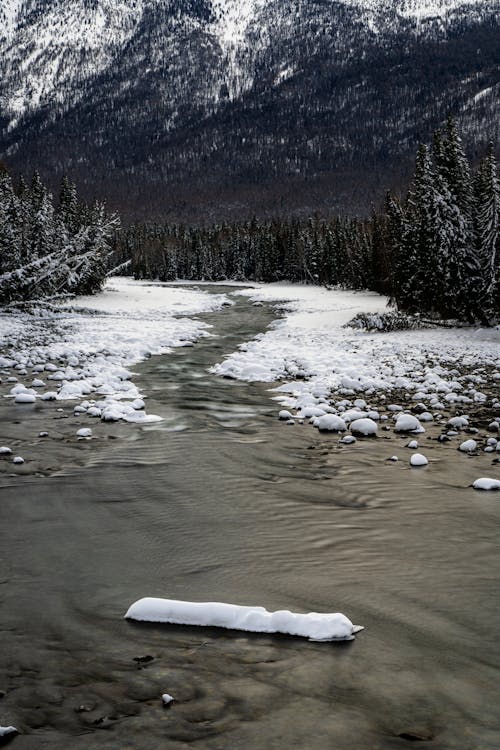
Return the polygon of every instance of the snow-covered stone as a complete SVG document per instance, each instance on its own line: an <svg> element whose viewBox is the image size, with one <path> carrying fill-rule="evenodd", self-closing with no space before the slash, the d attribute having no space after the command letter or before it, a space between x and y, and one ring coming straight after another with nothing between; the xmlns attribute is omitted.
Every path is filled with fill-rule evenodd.
<svg viewBox="0 0 500 750"><path fill-rule="evenodd" d="M322 408L314 406L306 406L300 409L299 416L305 418L320 417L325 415L326 411Z"/></svg>
<svg viewBox="0 0 500 750"><path fill-rule="evenodd" d="M447 425L457 430L459 430L467 428L469 424L469 419L465 416L457 416L448 420Z"/></svg>
<svg viewBox="0 0 500 750"><path fill-rule="evenodd" d="M495 491L500 490L500 480L495 479L491 478L478 478L473 484L474 489L491 491Z"/></svg>
<svg viewBox="0 0 500 750"><path fill-rule="evenodd" d="M14 401L18 404L32 404L36 402L36 396L32 394L28 393L18 393L15 397Z"/></svg>
<svg viewBox="0 0 500 750"><path fill-rule="evenodd" d="M410 461L410 465L413 467L420 467L428 465L428 459L422 454L416 453L411 456Z"/></svg>
<svg viewBox="0 0 500 750"><path fill-rule="evenodd" d="M162 702L164 706L166 706L171 705L174 701L174 697L167 693L162 694Z"/></svg>
<svg viewBox="0 0 500 750"><path fill-rule="evenodd" d="M80 428L77 432L77 437L82 438L91 438L92 436L92 429L88 428Z"/></svg>
<svg viewBox="0 0 500 750"><path fill-rule="evenodd" d="M419 445L419 444L417 440L411 440L407 445L406 447L410 449L414 450L418 449Z"/></svg>
<svg viewBox="0 0 500 750"><path fill-rule="evenodd" d="M278 415L279 419L284 421L288 420L293 419L293 415L287 410L281 410Z"/></svg>
<svg viewBox="0 0 500 750"><path fill-rule="evenodd" d="M426 431L422 426L419 420L413 415L404 413L400 413L396 419L395 428L394 428L396 432L405 432L422 433Z"/></svg>
<svg viewBox="0 0 500 750"><path fill-rule="evenodd" d="M367 436L376 436L378 429L377 423L371 419L367 418L361 418L351 422L350 427L352 434L356 435Z"/></svg>
<svg viewBox="0 0 500 750"><path fill-rule="evenodd" d="M340 444L351 445L349 444L354 444L357 442L356 438L352 435L346 435L339 440Z"/></svg>
<svg viewBox="0 0 500 750"><path fill-rule="evenodd" d="M320 431L337 432L345 432L347 428L345 421L340 417L336 415L332 414L327 414L316 419L315 425Z"/></svg>
<svg viewBox="0 0 500 750"><path fill-rule="evenodd" d="M16 727L12 726L0 726L0 738L8 738L9 736L13 736L19 733Z"/></svg>
<svg viewBox="0 0 500 750"><path fill-rule="evenodd" d="M235 605L215 602L199 603L153 598L143 598L131 605L126 613L124 618L140 621L215 627L263 633L282 633L304 637L314 640L351 640L362 627L356 626L342 613L315 613L299 614L284 610L270 612L262 607Z"/></svg>
<svg viewBox="0 0 500 750"><path fill-rule="evenodd" d="M477 449L477 445L478 445L476 441L472 439L471 439L464 441L459 447L460 451L469 453L473 452Z"/></svg>
<svg viewBox="0 0 500 750"><path fill-rule="evenodd" d="M12 459L12 463L19 465L20 465L25 463L24 459L20 456L16 456Z"/></svg>
<svg viewBox="0 0 500 750"><path fill-rule="evenodd" d="M12 451L9 447L5 446L1 446L0 449L0 456L8 456L12 455Z"/></svg>

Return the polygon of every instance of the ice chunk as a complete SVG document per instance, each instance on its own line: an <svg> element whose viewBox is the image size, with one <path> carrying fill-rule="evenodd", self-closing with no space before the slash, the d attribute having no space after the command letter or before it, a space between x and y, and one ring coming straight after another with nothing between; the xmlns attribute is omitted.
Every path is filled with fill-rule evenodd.
<svg viewBox="0 0 500 750"><path fill-rule="evenodd" d="M217 627L254 632L273 633L281 633L306 637L315 640L352 640L357 631L364 629L360 626L355 626L347 617L340 613L316 613L298 614L285 610L270 612L262 607L236 605L214 602L197 603L155 598L143 598L132 604L125 615L125 618L139 621Z"/></svg>

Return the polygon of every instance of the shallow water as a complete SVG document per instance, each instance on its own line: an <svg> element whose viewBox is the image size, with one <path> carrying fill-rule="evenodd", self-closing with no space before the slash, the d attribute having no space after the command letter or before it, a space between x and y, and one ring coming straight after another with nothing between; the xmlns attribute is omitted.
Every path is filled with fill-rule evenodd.
<svg viewBox="0 0 500 750"><path fill-rule="evenodd" d="M472 479L491 473L491 456L458 456L455 443L438 445L431 431L419 444L432 463L424 470L410 470L405 438L389 433L342 448L335 436L322 436L309 425L287 426L276 419L278 407L265 385L240 383L211 376L206 369L270 323L273 313L239 298L235 306L202 318L214 324L214 337L136 366L137 381L149 396L148 411L166 417L163 423L144 426L92 423L95 440L75 441L75 429L88 421L73 417L71 406L1 404L1 441L34 458L23 468L0 465L0 691L0 725L14 724L24 733L12 742L16 748L176 749L192 744L205 748L293 748L350 750L406 747L412 740L428 740L433 748L492 749L500 746L498 609L498 525L500 506L498 493L476 493L468 487ZM309 611L341 611L366 629L350 644L315 644L302 639L170 626L138 625L121 619L129 604L142 596L221 601ZM167 691L177 699L170 709L162 708L160 696ZM395 453L403 460L394 464L385 460ZM46 428L50 438L35 437Z"/></svg>

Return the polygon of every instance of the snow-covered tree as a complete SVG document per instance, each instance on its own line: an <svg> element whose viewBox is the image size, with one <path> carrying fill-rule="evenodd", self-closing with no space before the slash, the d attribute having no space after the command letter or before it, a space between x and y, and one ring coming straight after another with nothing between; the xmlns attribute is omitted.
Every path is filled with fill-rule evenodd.
<svg viewBox="0 0 500 750"><path fill-rule="evenodd" d="M92 293L100 289L105 278L111 238L117 224L117 217L107 215L103 205L97 203L90 207L79 203L74 186L67 182L63 183L59 208L55 210L52 197L43 184L36 172L29 188L22 180L16 190L8 173L0 172L0 304L13 302L34 301L59 295Z"/></svg>

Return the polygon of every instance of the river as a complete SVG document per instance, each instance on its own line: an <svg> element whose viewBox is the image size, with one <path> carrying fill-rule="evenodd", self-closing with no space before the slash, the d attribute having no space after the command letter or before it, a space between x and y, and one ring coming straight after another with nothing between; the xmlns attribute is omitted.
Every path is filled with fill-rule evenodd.
<svg viewBox="0 0 500 750"><path fill-rule="evenodd" d="M46 404L23 407L2 403L2 440L24 440L36 457L35 471L0 474L1 549L0 566L0 724L13 723L23 732L11 742L16 749L176 750L190 745L211 750L303 748L309 750L380 750L406 747L413 741L427 741L435 749L492 750L500 745L498 698L500 647L497 634L499 619L498 493L475 493L467 487L467 458L429 439L426 449L433 470L410 471L405 460L394 464L384 459L404 450L405 439L389 434L348 447L306 425L287 426L276 419L278 407L266 385L237 382L209 374L208 368L264 329L276 314L239 297L234 306L200 317L213 325L214 336L136 366L134 379L149 396L148 410L164 417L164 422L142 426L93 423L95 440L75 442L75 431L82 423L68 405ZM130 603L143 596L236 603L302 611L340 611L365 628L352 643L311 643L305 639L173 626L140 625L122 619ZM161 693L174 695L172 708L162 708ZM35 437L46 428L49 439Z"/></svg>

